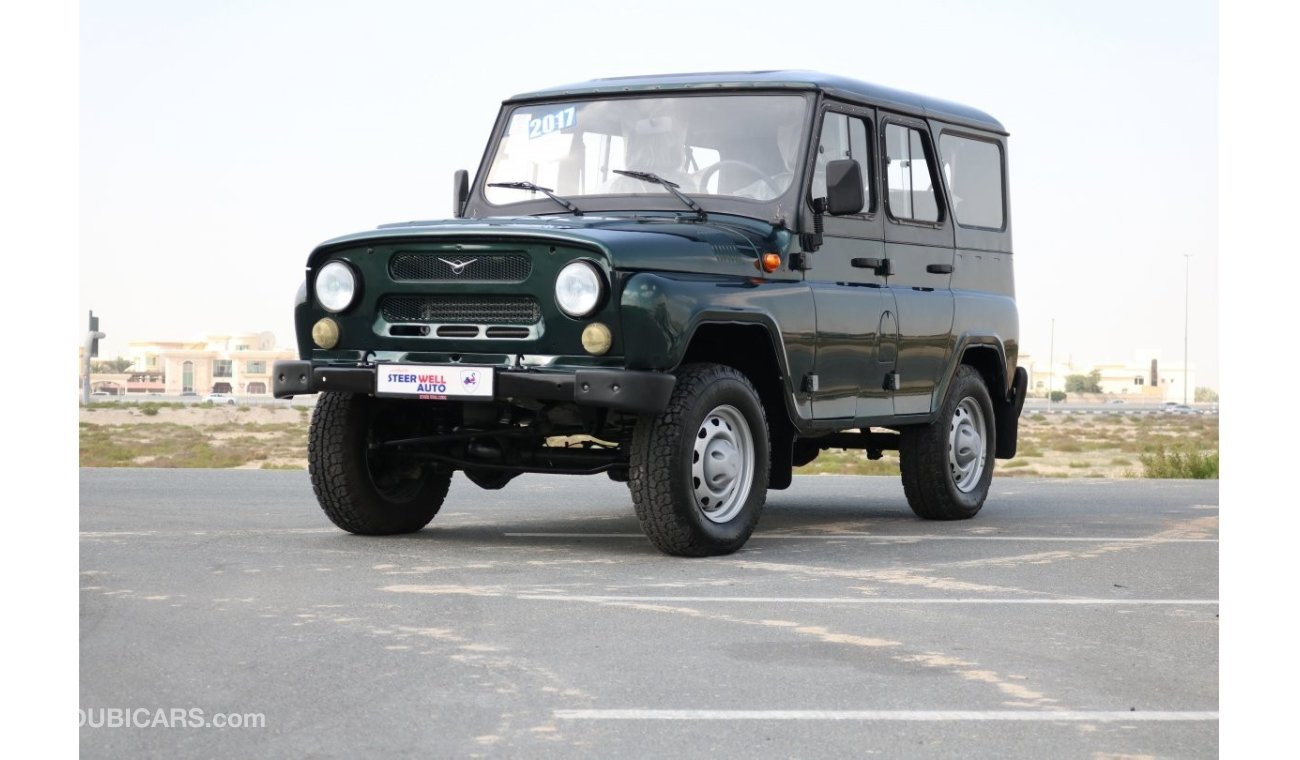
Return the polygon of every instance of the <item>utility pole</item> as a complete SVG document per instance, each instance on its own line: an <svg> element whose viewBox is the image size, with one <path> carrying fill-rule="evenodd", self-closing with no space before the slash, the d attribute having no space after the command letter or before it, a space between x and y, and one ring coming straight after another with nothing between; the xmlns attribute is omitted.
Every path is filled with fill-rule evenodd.
<svg viewBox="0 0 1300 760"><path fill-rule="evenodd" d="M1048 403L1047 408L1050 413L1052 406L1052 399L1054 376L1054 325L1055 321L1053 317L1051 320L1051 329L1049 345L1049 372L1048 395Z"/></svg>
<svg viewBox="0 0 1300 760"><path fill-rule="evenodd" d="M88 405L90 400L90 377L91 359L98 356L98 341L106 337L104 333L98 331L99 319L90 311L89 317L88 331L85 336L83 348L82 385L82 405Z"/></svg>
<svg viewBox="0 0 1300 760"><path fill-rule="evenodd" d="M1185 260L1185 319L1184 342L1184 394L1183 404L1187 406L1188 400L1188 380L1189 368L1188 361L1189 287L1189 277L1190 261L1191 253L1184 254Z"/></svg>

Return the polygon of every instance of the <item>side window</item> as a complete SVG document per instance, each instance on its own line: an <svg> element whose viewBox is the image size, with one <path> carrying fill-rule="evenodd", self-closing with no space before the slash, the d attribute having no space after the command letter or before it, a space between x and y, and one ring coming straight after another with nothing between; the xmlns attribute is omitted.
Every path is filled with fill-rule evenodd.
<svg viewBox="0 0 1300 760"><path fill-rule="evenodd" d="M889 123L885 128L888 201L889 212L896 219L926 222L938 222L939 215L926 137L919 130Z"/></svg>
<svg viewBox="0 0 1300 760"><path fill-rule="evenodd" d="M827 193L826 180L826 165L832 160L853 159L859 163L864 183L865 213L875 208L871 195L872 185L868 155L869 145L867 124L862 119L841 114L828 112L825 116L815 159L811 193L812 198L825 197Z"/></svg>
<svg viewBox="0 0 1300 760"><path fill-rule="evenodd" d="M1003 228L1005 219L1003 203L1003 171L1000 148L997 143L944 133L939 140L941 163L957 222L965 226L999 229Z"/></svg>

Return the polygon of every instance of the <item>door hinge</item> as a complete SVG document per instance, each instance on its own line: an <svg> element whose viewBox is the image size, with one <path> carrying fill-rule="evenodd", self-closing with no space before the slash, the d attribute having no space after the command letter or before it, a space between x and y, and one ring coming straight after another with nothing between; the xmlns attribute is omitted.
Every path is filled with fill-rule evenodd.
<svg viewBox="0 0 1300 760"><path fill-rule="evenodd" d="M804 376L802 383L802 391L808 393L814 393L819 391L819 376L815 374L808 374Z"/></svg>
<svg viewBox="0 0 1300 760"><path fill-rule="evenodd" d="M883 386L883 389L889 391L897 391L901 389L901 377L897 371L891 371L885 375Z"/></svg>

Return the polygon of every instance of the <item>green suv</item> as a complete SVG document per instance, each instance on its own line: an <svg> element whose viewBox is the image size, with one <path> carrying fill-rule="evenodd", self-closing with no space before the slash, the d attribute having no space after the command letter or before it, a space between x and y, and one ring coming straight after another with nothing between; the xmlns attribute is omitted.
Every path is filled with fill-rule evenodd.
<svg viewBox="0 0 1300 760"><path fill-rule="evenodd" d="M769 489L789 488L793 470L829 448L862 449L870 459L897 449L907 501L920 518L945 520L973 517L985 502L996 458L1013 457L1028 375L1017 366L1018 338L1006 172L1006 132L995 119L972 108L835 76L797 70L603 79L520 95L504 102L474 182L461 170L454 176L453 219L392 224L325 242L311 253L294 312L300 359L275 363L274 396L320 393L309 431L309 475L321 507L337 527L364 535L420 531L438 512L456 470L484 489L500 489L521 472L597 474L628 484L641 526L653 545L672 555L701 556L736 552L753 532Z"/></svg>

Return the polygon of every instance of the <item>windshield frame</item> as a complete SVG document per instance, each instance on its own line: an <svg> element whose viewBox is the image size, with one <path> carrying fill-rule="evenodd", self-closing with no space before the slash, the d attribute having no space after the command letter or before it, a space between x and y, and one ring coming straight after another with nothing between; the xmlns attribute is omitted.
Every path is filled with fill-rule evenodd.
<svg viewBox="0 0 1300 760"><path fill-rule="evenodd" d="M799 204L803 196L810 136L818 113L820 91L806 89L745 87L741 88L710 88L704 91L663 89L641 90L623 93L583 93L565 97L550 97L508 101L502 105L472 185L465 211L465 218L485 218L513 216L566 216L570 213L545 196L529 198L522 192L523 200L510 203L491 203L485 193L487 174L495 159L516 109L548 105L560 107L570 103L625 99L753 96L775 96L798 97L804 100L804 111L796 156L797 165L792 180L783 193L772 199L760 200L686 192L708 213L720 213L748 217L792 228L797 218ZM586 215L609 212L666 212L681 215L694 214L674 196L647 182L647 192L632 194L594 194L571 197Z"/></svg>

